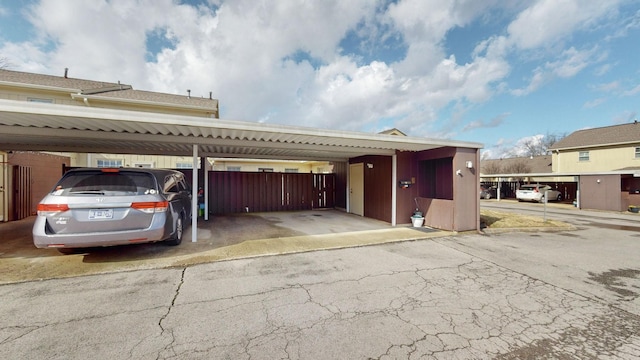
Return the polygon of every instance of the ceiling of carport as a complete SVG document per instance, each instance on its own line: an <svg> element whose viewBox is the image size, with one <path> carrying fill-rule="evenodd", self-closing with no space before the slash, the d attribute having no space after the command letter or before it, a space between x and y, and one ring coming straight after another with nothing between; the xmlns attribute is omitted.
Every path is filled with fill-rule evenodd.
<svg viewBox="0 0 640 360"><path fill-rule="evenodd" d="M198 145L199 156L239 158L260 158L294 160L344 161L350 158L366 155L391 155L398 151L419 151L447 146L471 148L481 148L482 144L466 142L329 130L204 118L109 109L0 100L0 150L46 151L92 153L118 153L189 156L193 153L193 144Z"/></svg>

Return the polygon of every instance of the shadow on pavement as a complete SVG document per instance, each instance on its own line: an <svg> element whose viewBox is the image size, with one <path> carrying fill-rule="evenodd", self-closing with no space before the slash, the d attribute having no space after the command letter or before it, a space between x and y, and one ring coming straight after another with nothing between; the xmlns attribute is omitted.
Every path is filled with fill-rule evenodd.
<svg viewBox="0 0 640 360"><path fill-rule="evenodd" d="M163 243L139 244L102 248L89 248L79 254L63 255L54 249L38 249L33 246L31 232L35 217L7 223L0 223L0 283L5 283L145 269L180 267L207 262L337 248L369 245L397 241L415 240L433 236L446 236L451 233L424 228L420 229L404 226L392 227L389 223L345 213L337 210L313 210L309 211L269 213L247 213L213 216L207 221L199 219L197 243L191 241L191 228L185 232L182 244L178 246L168 246Z"/></svg>

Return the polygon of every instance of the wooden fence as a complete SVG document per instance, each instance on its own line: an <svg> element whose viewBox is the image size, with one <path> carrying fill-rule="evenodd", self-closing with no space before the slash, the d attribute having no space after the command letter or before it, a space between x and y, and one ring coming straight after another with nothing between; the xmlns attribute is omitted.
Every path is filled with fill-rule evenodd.
<svg viewBox="0 0 640 360"><path fill-rule="evenodd" d="M217 214L247 212L258 212L304 210L335 207L335 174L246 172L210 171L209 176L209 194L208 201L210 214Z"/></svg>

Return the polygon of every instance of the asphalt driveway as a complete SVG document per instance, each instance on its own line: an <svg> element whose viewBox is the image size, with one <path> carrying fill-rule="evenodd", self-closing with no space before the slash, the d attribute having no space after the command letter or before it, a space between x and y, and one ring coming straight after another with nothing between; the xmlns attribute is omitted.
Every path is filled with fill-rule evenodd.
<svg viewBox="0 0 640 360"><path fill-rule="evenodd" d="M485 236L470 234L370 246L223 261L164 269L143 270L0 285L0 358L9 359L303 359L634 359L640 358L640 317L637 311L637 256L640 245L632 232L609 230L615 244L592 238L587 231L575 233L520 233ZM602 262L592 262L600 253L611 257ZM627 273L610 272L629 266ZM619 247L622 251L605 251L609 247ZM568 257L573 252L590 255Z"/></svg>

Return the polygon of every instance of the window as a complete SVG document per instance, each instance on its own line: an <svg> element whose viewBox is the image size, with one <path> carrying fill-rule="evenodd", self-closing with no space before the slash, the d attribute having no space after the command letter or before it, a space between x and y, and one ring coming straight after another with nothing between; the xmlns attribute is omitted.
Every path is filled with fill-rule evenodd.
<svg viewBox="0 0 640 360"><path fill-rule="evenodd" d="M133 164L134 167L141 168L152 168L154 167L152 162L137 162Z"/></svg>
<svg viewBox="0 0 640 360"><path fill-rule="evenodd" d="M635 147L635 158L638 159L640 158L640 147Z"/></svg>
<svg viewBox="0 0 640 360"><path fill-rule="evenodd" d="M233 171L237 172L241 171L241 167L239 166L228 166L227 169L227 171Z"/></svg>
<svg viewBox="0 0 640 360"><path fill-rule="evenodd" d="M122 167L122 160L108 159L98 159L97 162L97 167L101 168L108 167L113 168Z"/></svg>
<svg viewBox="0 0 640 360"><path fill-rule="evenodd" d="M299 171L299 169L297 168L285 168L285 173L298 173Z"/></svg>
<svg viewBox="0 0 640 360"><path fill-rule="evenodd" d="M258 168L258 171L261 172L272 172L275 170L272 168Z"/></svg>
<svg viewBox="0 0 640 360"><path fill-rule="evenodd" d="M183 162L180 162L176 163L176 168L181 169L191 169L193 168L192 163Z"/></svg>
<svg viewBox="0 0 640 360"><path fill-rule="evenodd" d="M589 161L589 151L580 151L579 154L579 161Z"/></svg>

